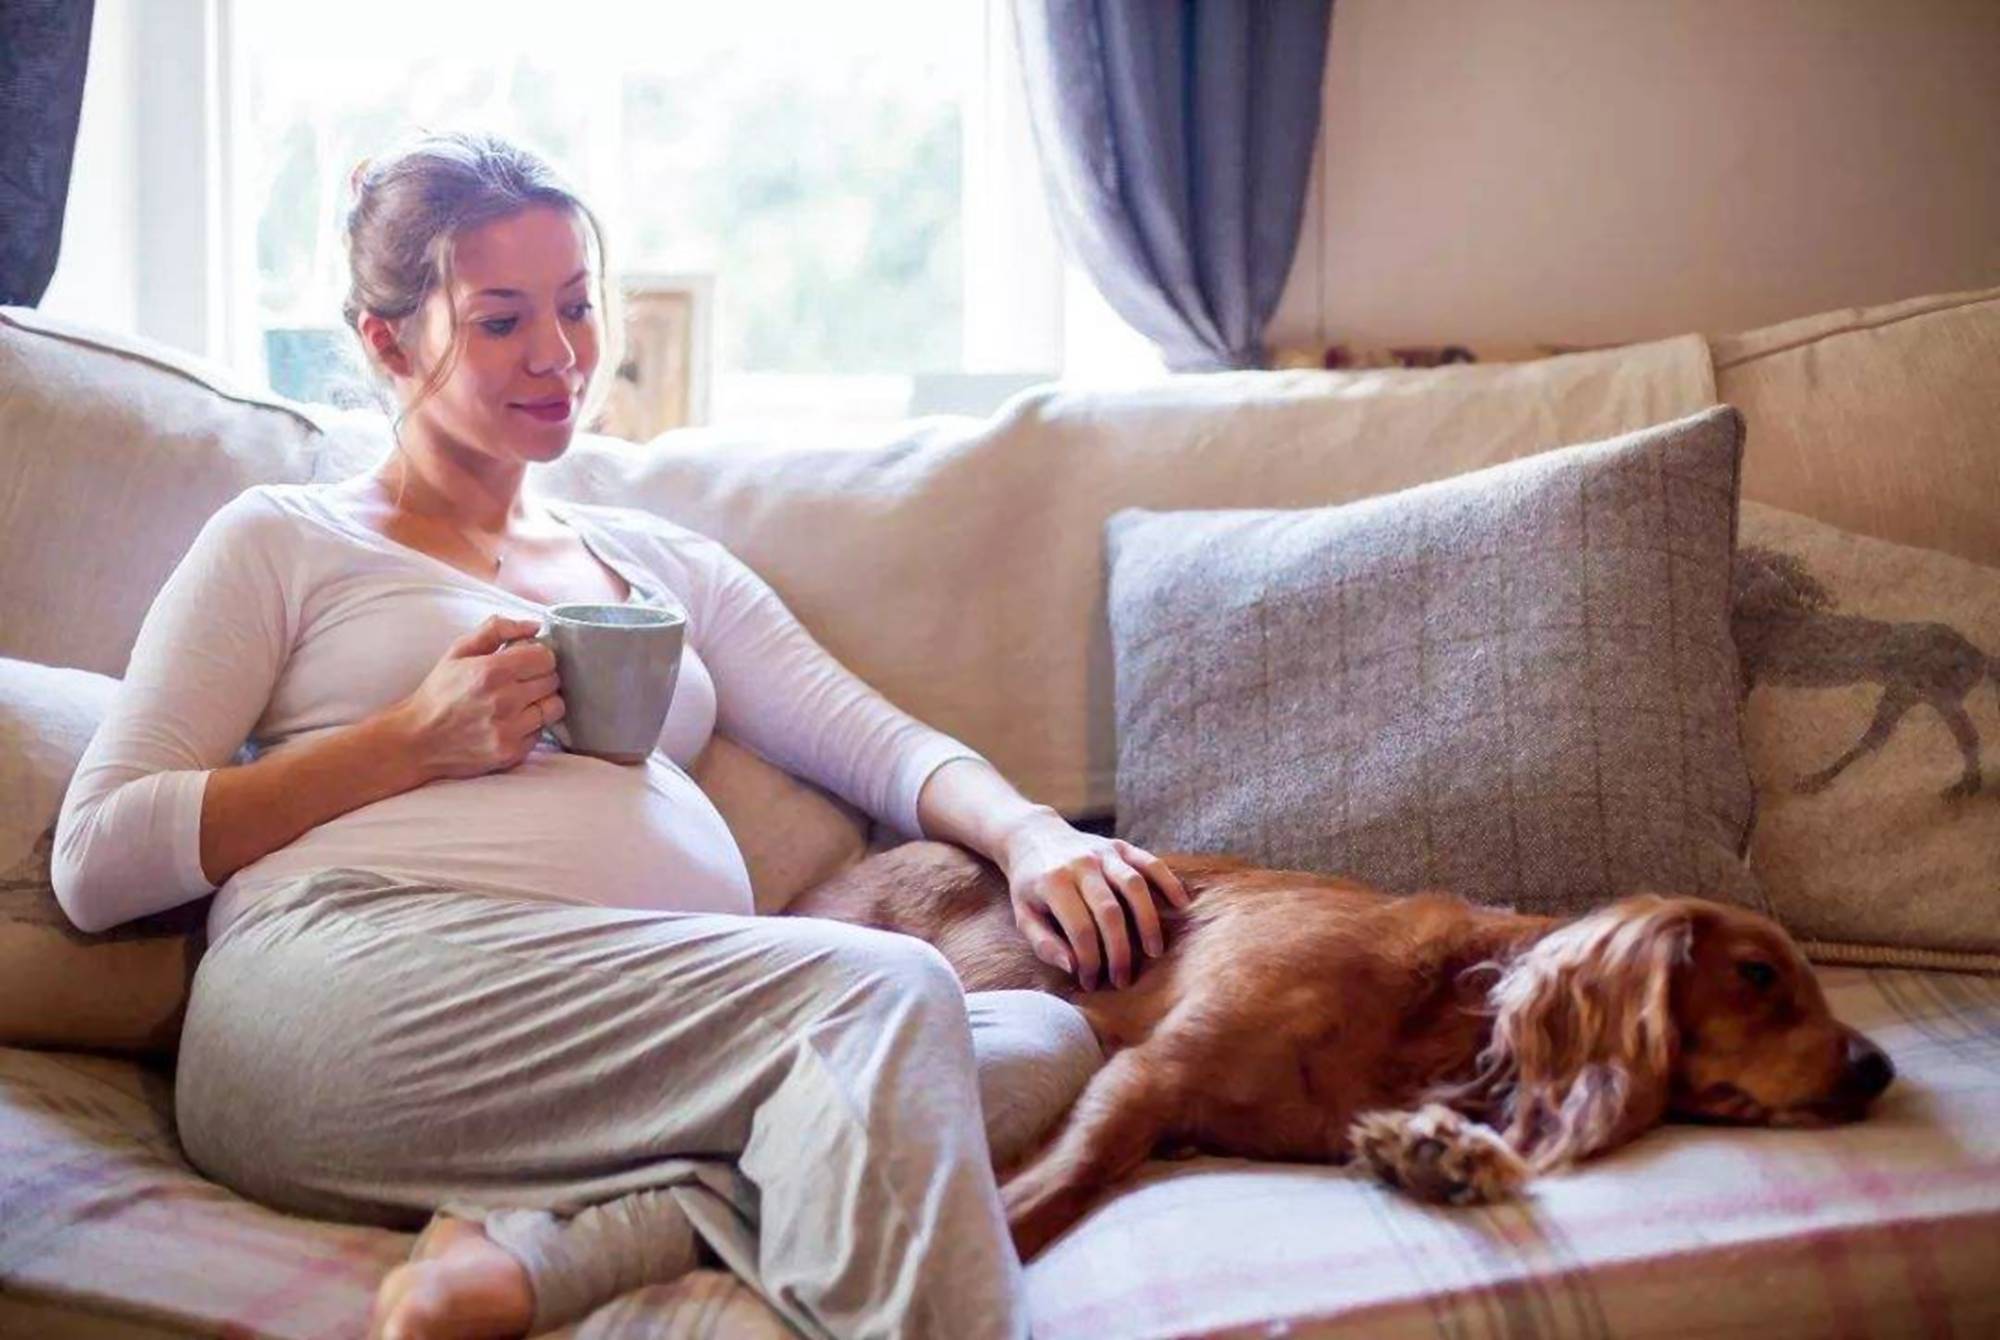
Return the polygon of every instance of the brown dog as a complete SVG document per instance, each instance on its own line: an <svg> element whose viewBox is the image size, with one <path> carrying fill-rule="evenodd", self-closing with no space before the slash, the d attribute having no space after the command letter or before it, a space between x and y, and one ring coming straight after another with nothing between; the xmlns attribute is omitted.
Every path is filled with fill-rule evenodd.
<svg viewBox="0 0 2000 1340"><path fill-rule="evenodd" d="M1167 947L1126 990L1082 993L1068 976L1036 959L1013 923L1006 882L996 867L953 845L923 841L884 852L802 896L787 910L916 935L941 950L968 990L1036 988L1066 997L1086 1016L1109 1058L1041 1148L1002 1179L1002 1199L1024 1260L1077 1220L1095 1195L1159 1150L1185 1147L1266 1160L1338 1162L1357 1156L1388 1182L1426 1200L1464 1204L1507 1195L1529 1176L1617 1147L1667 1118L1794 1126L1857 1120L1894 1075L1883 1051L1831 1017L1817 981L1787 934L1765 917L1699 899L1638 895L1576 920L1520 915L1433 893L1396 897L1325 875L1259 869L1225 856L1162 854L1194 900L1186 911L1160 906Z"/></svg>

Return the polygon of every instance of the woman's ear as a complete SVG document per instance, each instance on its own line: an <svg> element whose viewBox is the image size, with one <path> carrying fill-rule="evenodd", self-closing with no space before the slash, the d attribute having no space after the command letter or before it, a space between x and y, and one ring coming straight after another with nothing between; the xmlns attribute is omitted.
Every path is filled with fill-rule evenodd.
<svg viewBox="0 0 2000 1340"><path fill-rule="evenodd" d="M1693 917L1686 903L1647 895L1625 900L1558 929L1534 945L1492 989L1496 1023L1481 1070L1505 1072L1500 1088L1507 1140L1539 1171L1567 1164L1621 1144L1659 1122L1665 1113L1678 1043L1672 1012L1672 973L1691 956Z"/></svg>
<svg viewBox="0 0 2000 1340"><path fill-rule="evenodd" d="M398 330L387 319L370 312L363 312L359 318L358 324L359 334L381 366L387 371L397 376L408 377L415 375L409 355L403 348Z"/></svg>

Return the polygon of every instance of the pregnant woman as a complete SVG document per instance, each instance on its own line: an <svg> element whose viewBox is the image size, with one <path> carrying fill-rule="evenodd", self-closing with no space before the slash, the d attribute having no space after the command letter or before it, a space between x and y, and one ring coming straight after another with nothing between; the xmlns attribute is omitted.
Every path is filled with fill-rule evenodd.
<svg viewBox="0 0 2000 1340"><path fill-rule="evenodd" d="M347 231L352 283L344 315L397 404L393 446L373 470L336 485L253 485L210 518L147 612L115 707L91 743L58 820L55 890L76 925L92 932L214 892L177 1064L176 1119L187 1157L205 1174L263 1203L304 1215L428 1231L376 1294L371 1335L517 1336L571 1322L624 1290L674 1277L712 1252L807 1335L1017 1337L1027 1333L1020 1279L990 1170L1051 1122L1100 1060L1088 1027L1069 1005L1028 992L963 995L941 955L916 940L808 918L759 918L732 833L684 770L717 728L910 835L941 838L983 853L1007 873L1016 921L1041 957L1092 983L1129 981L1134 953L1159 950L1156 899L1187 896L1150 852L1078 831L1022 796L973 750L907 716L833 660L754 573L718 543L634 508L554 503L526 488L528 467L560 458L595 400L606 267L598 219L543 160L492 136L424 136L358 169ZM679 686L653 755L630 767L562 751L543 731L565 713L552 652L527 638L550 605L637 601L681 610L689 623Z"/></svg>

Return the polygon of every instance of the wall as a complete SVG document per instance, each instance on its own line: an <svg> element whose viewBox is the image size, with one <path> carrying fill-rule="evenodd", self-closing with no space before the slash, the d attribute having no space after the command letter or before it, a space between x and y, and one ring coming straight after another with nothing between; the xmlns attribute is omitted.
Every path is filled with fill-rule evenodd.
<svg viewBox="0 0 2000 1340"><path fill-rule="evenodd" d="M1268 336L1272 344L1615 342L1697 330L1716 334L1849 305L2000 283L2000 2L1979 0L1336 0L1315 170L1295 266Z"/></svg>

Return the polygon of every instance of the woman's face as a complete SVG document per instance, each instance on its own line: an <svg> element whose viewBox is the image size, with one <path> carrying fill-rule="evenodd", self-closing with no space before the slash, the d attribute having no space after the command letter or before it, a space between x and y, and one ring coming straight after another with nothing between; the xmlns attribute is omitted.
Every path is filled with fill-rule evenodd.
<svg viewBox="0 0 2000 1340"><path fill-rule="evenodd" d="M461 233L454 254L453 296L459 311L461 350L447 380L408 416L438 437L496 456L530 462L554 460L565 451L576 428L581 399L598 364L601 326L590 270L585 223L573 210L539 205ZM432 293L419 313L421 333L412 377L398 379L406 405L448 347L450 322L443 292ZM554 405L538 414L525 407Z"/></svg>

